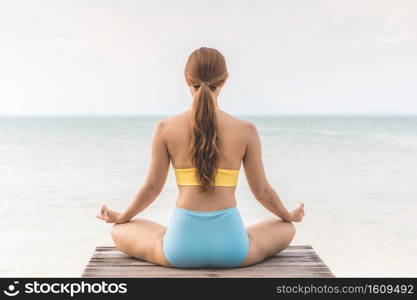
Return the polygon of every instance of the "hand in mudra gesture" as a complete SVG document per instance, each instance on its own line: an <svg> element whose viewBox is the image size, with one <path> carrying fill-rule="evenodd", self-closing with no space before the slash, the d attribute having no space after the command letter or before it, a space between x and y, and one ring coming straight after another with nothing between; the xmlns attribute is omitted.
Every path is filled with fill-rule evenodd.
<svg viewBox="0 0 417 300"><path fill-rule="evenodd" d="M301 222L305 214L304 209L304 203L301 203L298 207L290 212L291 220L291 222Z"/></svg>
<svg viewBox="0 0 417 300"><path fill-rule="evenodd" d="M107 223L123 223L122 218L121 219L122 214L118 212L111 210L105 205L103 205L100 210L99 214L96 217L106 222Z"/></svg>

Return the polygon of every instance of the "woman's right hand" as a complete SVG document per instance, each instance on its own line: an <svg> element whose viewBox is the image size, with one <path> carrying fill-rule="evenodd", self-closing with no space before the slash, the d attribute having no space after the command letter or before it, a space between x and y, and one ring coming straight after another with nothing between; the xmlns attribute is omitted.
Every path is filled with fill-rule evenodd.
<svg viewBox="0 0 417 300"><path fill-rule="evenodd" d="M290 212L290 216L291 220L289 221L294 222L301 222L305 214L304 209L304 203L301 203L298 207Z"/></svg>
<svg viewBox="0 0 417 300"><path fill-rule="evenodd" d="M118 212L108 209L106 205L103 205L100 210L99 214L96 217L106 222L107 223L123 223L126 222L122 220L122 214Z"/></svg>

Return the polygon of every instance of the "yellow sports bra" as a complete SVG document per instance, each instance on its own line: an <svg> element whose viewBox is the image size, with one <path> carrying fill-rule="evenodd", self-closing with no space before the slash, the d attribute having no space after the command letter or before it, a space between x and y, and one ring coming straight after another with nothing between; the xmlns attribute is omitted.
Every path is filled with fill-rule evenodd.
<svg viewBox="0 0 417 300"><path fill-rule="evenodd" d="M236 186L238 181L239 169L233 170L235 169L224 169L218 168L216 174L214 186ZM201 185L196 176L195 172L196 168L184 168L180 169L174 169L176 178L177 185L190 185L194 186L197 185Z"/></svg>

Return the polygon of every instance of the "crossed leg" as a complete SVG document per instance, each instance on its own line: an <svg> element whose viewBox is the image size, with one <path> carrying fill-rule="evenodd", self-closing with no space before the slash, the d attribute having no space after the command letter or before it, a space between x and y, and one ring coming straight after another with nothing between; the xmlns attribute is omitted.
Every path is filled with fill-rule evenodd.
<svg viewBox="0 0 417 300"><path fill-rule="evenodd" d="M248 254L244 260L238 267L243 267L258 263L267 258L286 249L294 237L295 233L295 226L291 223L285 222L277 218L269 218L247 227L247 230L250 244Z"/></svg>
<svg viewBox="0 0 417 300"><path fill-rule="evenodd" d="M163 252L163 236L167 228L159 223L142 218L125 223L113 225L111 233L114 242L117 249L136 258L167 267L171 267L166 258ZM285 222L277 218L271 218L247 227L250 244L248 254L244 260L238 267L242 267L255 264L287 248L295 234L295 226L291 223Z"/></svg>
<svg viewBox="0 0 417 300"><path fill-rule="evenodd" d="M143 260L156 264L168 267L170 266L164 255L162 245L162 238L167 228L159 223L142 218L139 218L125 223L113 225L111 232L113 240L117 249L127 254L137 258Z"/></svg>

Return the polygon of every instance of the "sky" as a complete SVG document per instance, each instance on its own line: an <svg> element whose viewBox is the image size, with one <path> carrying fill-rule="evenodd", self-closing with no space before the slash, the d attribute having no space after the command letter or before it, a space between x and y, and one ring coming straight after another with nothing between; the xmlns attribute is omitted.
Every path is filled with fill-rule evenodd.
<svg viewBox="0 0 417 300"><path fill-rule="evenodd" d="M202 1L198 0L168 1L50 0L36 1L0 0L0 115L74 115L176 114L191 107L192 98L183 76L186 60L192 51L202 46L216 48L225 55L229 76L219 98L219 108L233 114L417 114L417 2L413 0L314 0Z"/></svg>

